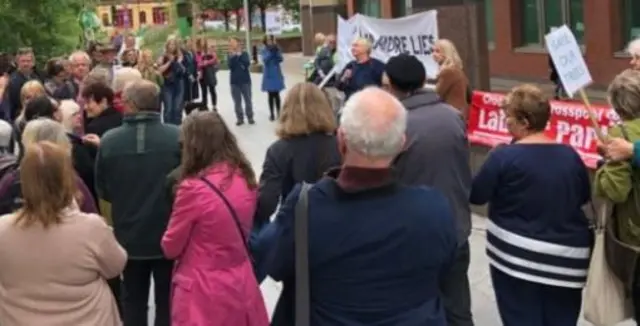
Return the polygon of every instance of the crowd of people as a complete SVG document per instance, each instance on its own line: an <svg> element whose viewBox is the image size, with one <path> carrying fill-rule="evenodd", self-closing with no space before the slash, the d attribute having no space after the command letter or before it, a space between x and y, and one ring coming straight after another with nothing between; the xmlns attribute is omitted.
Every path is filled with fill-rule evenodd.
<svg viewBox="0 0 640 326"><path fill-rule="evenodd" d="M28 48L16 52L15 71L0 77L4 112L0 133L0 326L45 325L148 326L149 292L153 279L156 326L204 325L387 325L474 326L468 270L470 262L471 205L489 204L487 239L490 273L502 322L506 326L569 326L578 322L594 234L582 207L590 203L592 191L614 203L613 216L620 242L632 248L640 243L636 166L640 160L640 71L631 69L618 74L609 87L610 103L622 121L600 145L605 158L592 181L579 155L569 146L558 144L543 133L552 113L548 98L536 85L520 85L507 94L503 107L513 143L495 148L476 175L472 176L466 126L469 85L454 44L444 39L436 42L433 58L442 66L434 89L426 88L426 69L416 56L400 54L383 63L370 57L371 47L367 39L357 39L351 48L355 59L322 90L317 85L334 65L335 37L319 38L312 81L291 86L280 106L280 92L286 87L279 66L283 59L273 38L266 38L261 54L264 67L262 90L268 93L271 120L277 120L275 141L267 150L259 177L217 108L215 87L218 61L214 46L197 40L191 53L191 43L169 39L159 60L149 50L126 47L120 59L110 46L75 52L67 60L55 59L47 66L44 84ZM232 38L227 60L237 125L254 123L249 55ZM611 257L640 315L640 293L635 260ZM270 321L259 285L268 276L284 285ZM211 96L212 107L206 97L198 106L188 106L199 86ZM344 92L347 98L337 117L333 105L333 94Z"/></svg>

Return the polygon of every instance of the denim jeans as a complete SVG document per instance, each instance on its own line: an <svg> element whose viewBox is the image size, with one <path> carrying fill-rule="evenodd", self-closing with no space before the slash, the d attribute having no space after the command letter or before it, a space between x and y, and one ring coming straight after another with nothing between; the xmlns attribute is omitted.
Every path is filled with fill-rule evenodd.
<svg viewBox="0 0 640 326"><path fill-rule="evenodd" d="M238 121L244 121L245 114L248 120L253 120L252 97L251 84L233 85L232 83L231 88L231 92L232 98L234 102L234 106L236 117ZM242 106L242 100L244 100L245 108L243 113Z"/></svg>
<svg viewBox="0 0 640 326"><path fill-rule="evenodd" d="M170 124L180 125L182 120L182 109L184 102L184 83L180 82L176 82L168 85L163 85L162 90L162 100L164 108L163 111L163 117L164 123L172 123Z"/></svg>

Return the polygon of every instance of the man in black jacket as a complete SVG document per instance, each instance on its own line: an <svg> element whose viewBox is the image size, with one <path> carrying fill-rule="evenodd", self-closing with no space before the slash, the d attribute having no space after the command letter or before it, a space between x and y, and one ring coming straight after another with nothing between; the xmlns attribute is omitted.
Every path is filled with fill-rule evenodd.
<svg viewBox="0 0 640 326"><path fill-rule="evenodd" d="M7 108L9 112L9 122L12 123L16 119L20 112L22 105L20 93L23 85L28 81L35 79L42 82L42 78L35 72L34 68L35 60L33 52L31 48L23 48L18 50L15 59L17 67L17 70L11 74L4 96L3 102L6 102Z"/></svg>
<svg viewBox="0 0 640 326"><path fill-rule="evenodd" d="M161 123L159 89L155 83L144 80L132 83L123 90L125 113L122 126L110 130L102 136L96 162L96 185L99 197L107 202L111 203L111 213L115 235L120 244L127 250L129 260L122 275L125 293L123 322L125 326L148 325L147 314L150 280L152 275L154 279L156 317L155 326L170 325L169 300L173 262L165 259L160 246L161 238L167 226L171 211L171 202L167 200L166 183L167 175L180 164L179 130L178 126Z"/></svg>

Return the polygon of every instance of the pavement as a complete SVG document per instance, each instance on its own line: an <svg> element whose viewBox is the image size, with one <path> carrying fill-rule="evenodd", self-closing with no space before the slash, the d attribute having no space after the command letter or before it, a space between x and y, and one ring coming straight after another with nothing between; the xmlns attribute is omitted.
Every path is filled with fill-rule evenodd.
<svg viewBox="0 0 640 326"><path fill-rule="evenodd" d="M219 83L217 87L218 95L218 110L238 139L241 148L249 158L257 174L260 174L266 150L271 143L276 140L275 131L276 123L268 121L269 114L266 93L261 92L261 74L252 74L253 88L253 100L256 124L252 125L235 126L235 117L228 83L228 71L219 71L218 76ZM473 216L473 229L470 237L471 259L468 273L471 287L473 307L472 309L475 326L498 326L502 325L499 318L489 274L488 261L485 251L485 219L480 216ZM271 315L281 291L281 284L268 278L261 286L266 306ZM303 73L294 71L295 65L291 64L284 67L285 83L289 87L304 80ZM150 300L150 325L152 325L153 317L153 300ZM590 324L582 321L576 326L593 326ZM617 326L629 326L636 325L632 321ZM282 95L284 101L285 91ZM287 63L287 57L283 62Z"/></svg>

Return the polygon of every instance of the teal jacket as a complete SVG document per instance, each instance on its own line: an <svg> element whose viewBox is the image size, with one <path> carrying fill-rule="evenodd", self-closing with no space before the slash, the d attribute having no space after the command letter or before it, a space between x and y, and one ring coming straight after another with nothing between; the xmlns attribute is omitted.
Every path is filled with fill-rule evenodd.
<svg viewBox="0 0 640 326"><path fill-rule="evenodd" d="M171 213L171 200L167 198L166 185L167 175L180 164L179 130L177 126L161 123L160 113L144 112L124 117L122 126L112 129L103 135L96 161L96 186L99 198L111 204L111 214L115 236L128 253L130 259L155 259L163 257L160 242Z"/></svg>

